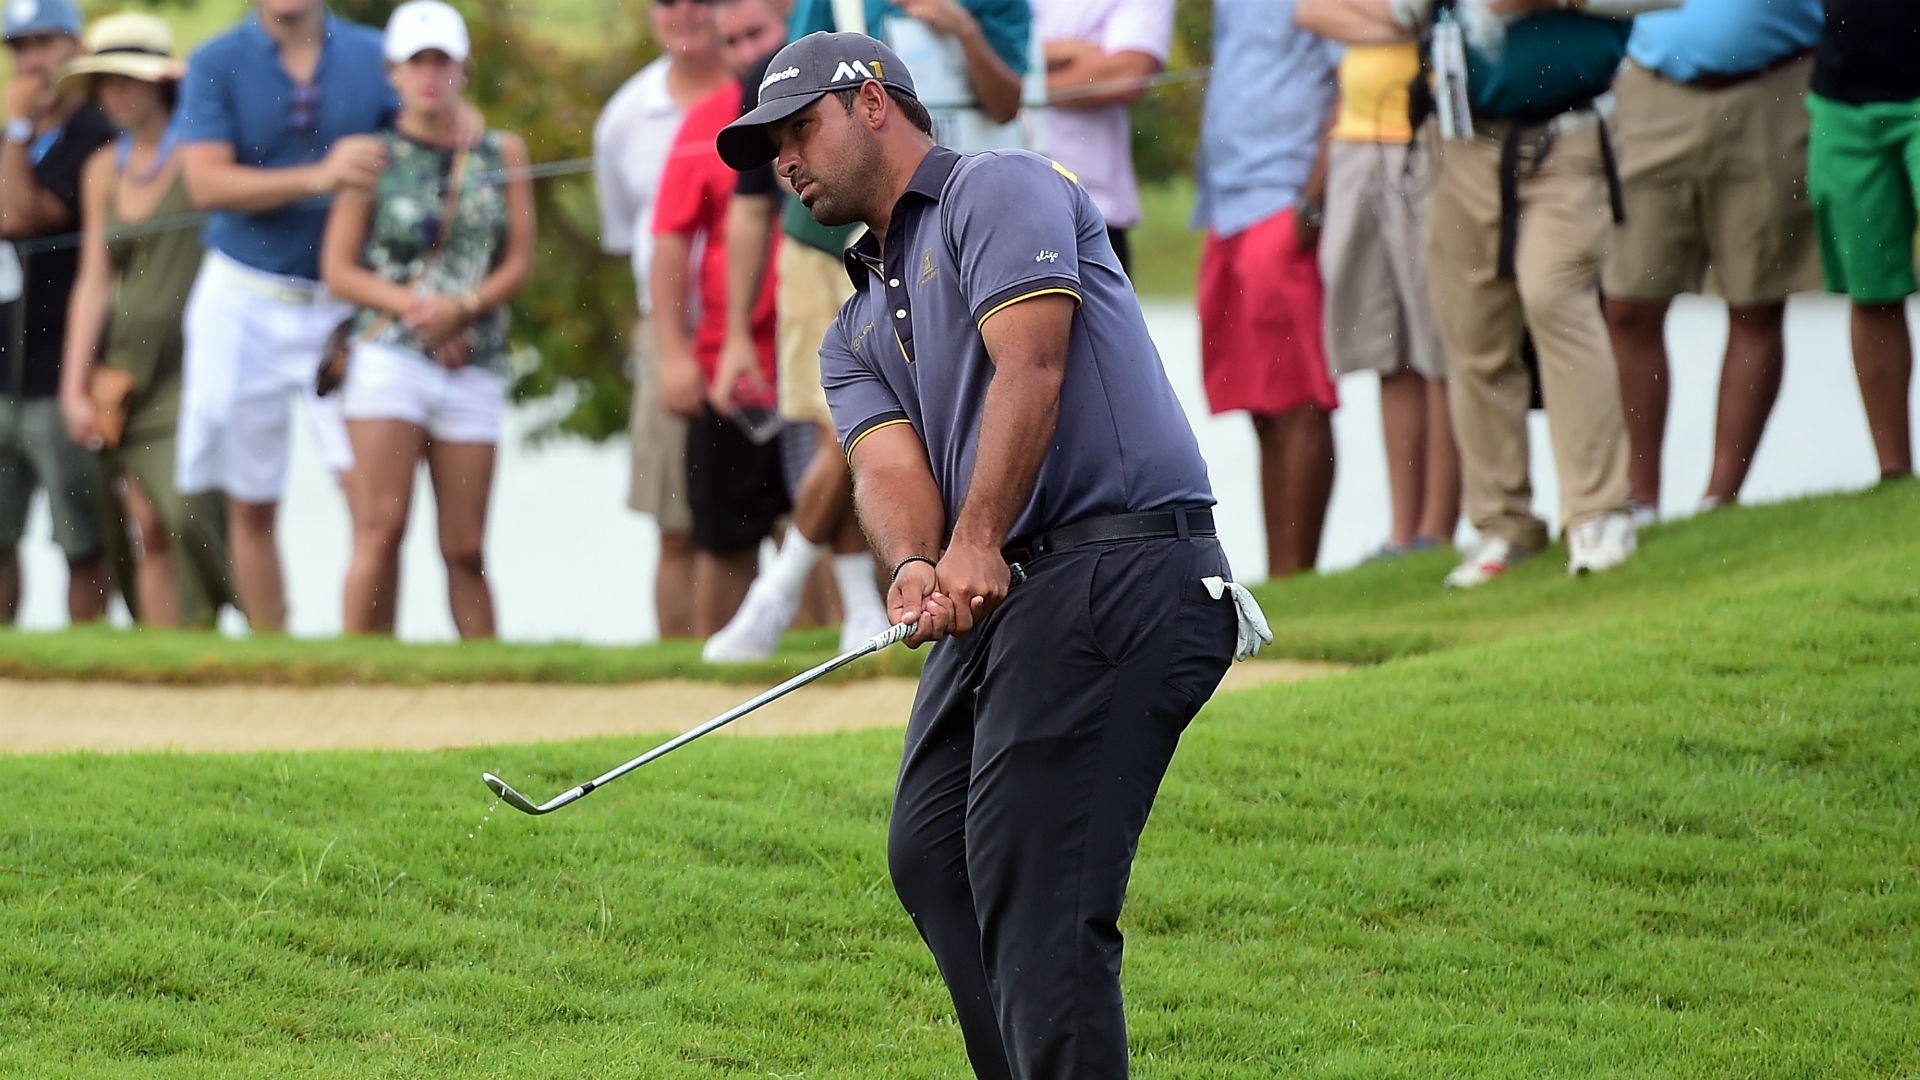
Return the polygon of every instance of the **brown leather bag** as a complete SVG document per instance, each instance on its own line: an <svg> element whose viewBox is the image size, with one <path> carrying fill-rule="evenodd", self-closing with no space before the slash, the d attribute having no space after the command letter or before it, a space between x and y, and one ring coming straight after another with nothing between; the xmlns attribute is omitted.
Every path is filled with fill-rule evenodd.
<svg viewBox="0 0 1920 1080"><path fill-rule="evenodd" d="M95 364L88 370L87 391L94 405L96 429L102 441L102 449L114 450L120 445L129 416L132 396L137 388L137 376L121 369Z"/></svg>
<svg viewBox="0 0 1920 1080"><path fill-rule="evenodd" d="M382 315L356 336L352 331L352 325L358 314L357 310L333 328L323 345L315 380L317 395L327 396L344 384L353 346L359 342L369 340L396 320L393 314ZM450 171L440 227L418 273L408 286L416 285L432 266L446 236L452 231L468 157L468 148L463 146L456 153Z"/></svg>

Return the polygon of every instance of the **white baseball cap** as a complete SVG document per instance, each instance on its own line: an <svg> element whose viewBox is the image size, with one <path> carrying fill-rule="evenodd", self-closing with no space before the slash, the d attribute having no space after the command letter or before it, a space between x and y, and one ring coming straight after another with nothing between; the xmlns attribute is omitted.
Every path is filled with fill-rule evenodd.
<svg viewBox="0 0 1920 1080"><path fill-rule="evenodd" d="M394 9L385 30L384 55L389 62L402 63L429 49L441 51L456 62L464 62L470 54L470 40L466 23L458 11L442 0L408 0Z"/></svg>

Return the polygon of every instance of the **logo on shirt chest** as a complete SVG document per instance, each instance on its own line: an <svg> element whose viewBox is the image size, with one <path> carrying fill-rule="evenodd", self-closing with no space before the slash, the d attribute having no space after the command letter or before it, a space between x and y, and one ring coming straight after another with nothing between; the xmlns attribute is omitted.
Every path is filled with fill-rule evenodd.
<svg viewBox="0 0 1920 1080"><path fill-rule="evenodd" d="M917 284L924 287L935 278L940 269L933 262L931 247L927 248L923 254L922 271Z"/></svg>

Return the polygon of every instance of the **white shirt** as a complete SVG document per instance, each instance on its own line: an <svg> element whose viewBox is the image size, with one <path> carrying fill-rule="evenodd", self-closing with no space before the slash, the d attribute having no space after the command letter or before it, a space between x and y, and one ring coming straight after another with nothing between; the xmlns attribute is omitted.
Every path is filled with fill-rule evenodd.
<svg viewBox="0 0 1920 1080"><path fill-rule="evenodd" d="M594 180L600 215L602 249L610 254L629 254L632 263L640 311L649 312L648 276L653 253L652 218L664 164L686 112L673 98L668 87L668 59L662 56L634 75L610 98L596 122L593 135Z"/></svg>
<svg viewBox="0 0 1920 1080"><path fill-rule="evenodd" d="M1045 152L1077 175L1112 227L1125 228L1138 224L1141 214L1131 152L1132 127L1128 105L1113 103L1085 109L1051 105L1044 111ZM1164 68L1169 55L1174 15L1174 0L1032 0L1035 32L1043 43L1065 39L1091 41L1108 54L1131 50L1155 57Z"/></svg>

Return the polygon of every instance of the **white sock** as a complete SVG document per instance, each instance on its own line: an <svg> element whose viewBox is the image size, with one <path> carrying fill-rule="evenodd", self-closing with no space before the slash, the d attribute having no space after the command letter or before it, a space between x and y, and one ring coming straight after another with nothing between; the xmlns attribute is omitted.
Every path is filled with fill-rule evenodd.
<svg viewBox="0 0 1920 1080"><path fill-rule="evenodd" d="M875 564L872 556L865 551L833 556L833 571L840 594L845 622L885 621L885 604L875 579Z"/></svg>
<svg viewBox="0 0 1920 1080"><path fill-rule="evenodd" d="M783 541L765 576L768 586L777 590L783 596L796 602L801 595L807 578L825 550L823 546L808 541L796 527L790 525Z"/></svg>

